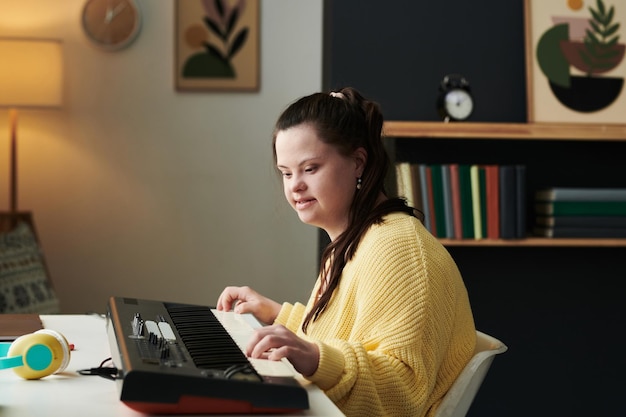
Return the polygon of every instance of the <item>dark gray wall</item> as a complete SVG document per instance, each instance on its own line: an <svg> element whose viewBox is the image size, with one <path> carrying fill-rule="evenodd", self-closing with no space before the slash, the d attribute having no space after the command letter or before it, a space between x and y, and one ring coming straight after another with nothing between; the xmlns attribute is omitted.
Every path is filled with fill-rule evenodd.
<svg viewBox="0 0 626 417"><path fill-rule="evenodd" d="M462 73L470 83L476 104L471 121L526 122L523 10L523 1L486 0L479 2L456 0L424 1L397 0L379 1L342 0L325 2L325 86L329 88L351 85L380 103L387 119L402 120L438 120L435 103L440 82L447 73Z"/></svg>
<svg viewBox="0 0 626 417"><path fill-rule="evenodd" d="M496 359L468 416L609 416L626 415L626 405L621 396L626 386L622 377L626 372L626 344L621 341L626 317L626 248L571 248L453 247L449 249L461 268L470 294L478 328L503 340L510 350ZM328 89L350 85L379 102L387 120L438 120L435 103L441 78L449 73L462 73L469 81L477 103L471 121L500 122L526 122L526 112L523 1L485 0L477 3L460 0L419 1L327 0L325 4L324 87ZM443 151L436 141L413 142L406 140L399 146L397 158L410 160L420 158L450 162L470 159L476 163L521 161L528 164L529 191L542 184L626 186L622 156L626 154L626 143L569 143L557 141L499 141L478 141L459 146L452 142Z"/></svg>

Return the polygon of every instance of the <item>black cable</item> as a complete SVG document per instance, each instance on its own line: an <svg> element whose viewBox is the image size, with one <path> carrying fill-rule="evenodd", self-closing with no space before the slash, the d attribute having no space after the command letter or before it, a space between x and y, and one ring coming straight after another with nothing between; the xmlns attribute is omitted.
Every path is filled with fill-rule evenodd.
<svg viewBox="0 0 626 417"><path fill-rule="evenodd" d="M118 379L119 371L117 367L111 366L105 366L103 365L113 358L107 358L101 362L99 366L95 368L83 369L77 371L78 374L83 375L89 376L93 375L97 375L107 379L114 380Z"/></svg>

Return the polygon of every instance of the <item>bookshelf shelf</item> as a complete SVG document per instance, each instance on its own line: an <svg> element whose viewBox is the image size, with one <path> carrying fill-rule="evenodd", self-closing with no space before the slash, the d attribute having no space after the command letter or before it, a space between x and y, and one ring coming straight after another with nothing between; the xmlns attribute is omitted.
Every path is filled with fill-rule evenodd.
<svg viewBox="0 0 626 417"><path fill-rule="evenodd" d="M577 143L577 148L588 146L582 142L589 141L605 148L610 143L621 148L626 141L626 125L572 124L546 123L503 123L481 122L457 122L453 123L409 121L386 121L383 128L383 133L386 138L392 140L391 149L392 159L396 159L394 139L408 140L412 144L412 138L416 140L414 147L422 153L427 152L432 155L438 153L445 154L447 158L462 157L468 146L472 147L480 142L485 143L493 140L504 145L508 139L519 143L534 143L540 147L545 147L541 140L553 148L555 143L569 148ZM553 238L529 237L524 239L505 240L501 239L439 239L444 245L452 247L607 247L626 247L626 239L608 238ZM468 144L461 150L449 144L457 141ZM494 153L494 158L498 158L504 148L500 147ZM544 164L540 172L544 174L549 167ZM601 150L604 157L612 151ZM572 155L559 154L566 159ZM442 139L441 145L432 145L440 142L436 139ZM420 144L426 146L427 151L420 147Z"/></svg>
<svg viewBox="0 0 626 417"><path fill-rule="evenodd" d="M476 247L480 246L517 247L542 247L540 246L561 247L626 247L626 239L593 239L571 238L546 238L532 237L530 238L515 240L491 239L472 240L468 239L455 240L457 239L438 239L446 246L453 246L457 247L470 246Z"/></svg>
<svg viewBox="0 0 626 417"><path fill-rule="evenodd" d="M551 139L556 140L587 140L622 141L626 140L626 125L565 124L545 123L495 123L459 122L453 123L433 122L395 121L386 121L383 130L386 137L405 138L443 138L474 139L497 139L501 140L512 139L539 140Z"/></svg>

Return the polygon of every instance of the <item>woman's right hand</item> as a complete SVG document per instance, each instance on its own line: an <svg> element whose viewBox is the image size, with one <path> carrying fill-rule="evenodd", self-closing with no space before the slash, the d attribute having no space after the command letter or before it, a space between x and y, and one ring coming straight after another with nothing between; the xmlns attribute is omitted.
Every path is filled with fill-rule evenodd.
<svg viewBox="0 0 626 417"><path fill-rule="evenodd" d="M281 308L281 304L261 295L247 286L238 287L230 286L223 290L218 299L216 307L218 311L230 311L231 309L238 314L249 313L253 314L255 318L264 324L272 324L278 315Z"/></svg>

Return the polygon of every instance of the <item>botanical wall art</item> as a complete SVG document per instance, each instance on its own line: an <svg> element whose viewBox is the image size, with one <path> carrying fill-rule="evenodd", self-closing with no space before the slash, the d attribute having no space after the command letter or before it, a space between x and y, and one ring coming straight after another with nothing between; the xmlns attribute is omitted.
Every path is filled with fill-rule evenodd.
<svg viewBox="0 0 626 417"><path fill-rule="evenodd" d="M259 0L176 0L175 54L176 88L180 90L198 90L255 91L259 89Z"/></svg>
<svg viewBox="0 0 626 417"><path fill-rule="evenodd" d="M626 123L626 93L623 88L626 74L625 46L624 42L626 15L626 0L525 0L526 49L528 105L528 122L561 122L618 124Z"/></svg>

